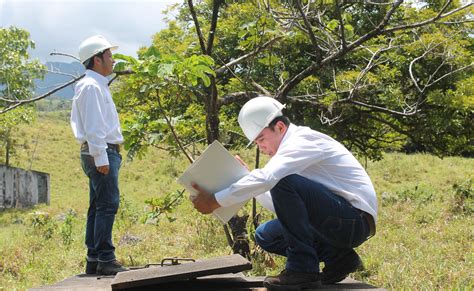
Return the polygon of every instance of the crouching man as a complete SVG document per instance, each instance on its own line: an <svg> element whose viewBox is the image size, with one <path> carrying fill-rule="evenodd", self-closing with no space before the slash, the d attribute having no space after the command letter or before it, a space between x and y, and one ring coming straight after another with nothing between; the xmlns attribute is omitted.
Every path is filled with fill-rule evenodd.
<svg viewBox="0 0 474 291"><path fill-rule="evenodd" d="M222 206L228 206L254 197L265 207L275 212L277 218L262 224L256 230L256 242L266 251L287 257L285 270L276 276L268 276L264 281L264 286L271 289L285 289L316 288L323 284L332 284L343 280L349 274L362 267L362 262L354 249L375 234L375 224L377 217L377 201L375 191L368 174L352 154L341 144L327 135L309 128L294 125L282 113L283 105L271 97L257 97L247 102L240 111L238 121L247 138L258 146L261 152L272 157L262 169L256 169L227 188L215 193L208 193L194 183L194 187L199 193L193 200L194 207L201 213L207 214ZM320 262L324 262L324 268L320 273L319 266Z"/></svg>

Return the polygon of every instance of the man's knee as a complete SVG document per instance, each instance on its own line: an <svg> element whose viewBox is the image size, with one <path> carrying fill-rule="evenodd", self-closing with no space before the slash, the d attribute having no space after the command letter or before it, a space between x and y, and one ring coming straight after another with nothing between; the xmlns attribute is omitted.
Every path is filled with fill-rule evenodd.
<svg viewBox="0 0 474 291"><path fill-rule="evenodd" d="M114 216L117 212L119 207L119 200L115 201L112 201L104 203L97 203L96 212L99 214L104 214L109 215L114 214Z"/></svg>
<svg viewBox="0 0 474 291"><path fill-rule="evenodd" d="M259 225L255 231L255 240L258 245L264 249L265 249L264 246L268 243L266 238L265 231L262 223L261 225Z"/></svg>
<svg viewBox="0 0 474 291"><path fill-rule="evenodd" d="M279 182L270 190L273 199L277 199L281 196L285 197L287 193L296 188L294 187L296 186L304 180L307 179L297 174L291 174L279 180Z"/></svg>

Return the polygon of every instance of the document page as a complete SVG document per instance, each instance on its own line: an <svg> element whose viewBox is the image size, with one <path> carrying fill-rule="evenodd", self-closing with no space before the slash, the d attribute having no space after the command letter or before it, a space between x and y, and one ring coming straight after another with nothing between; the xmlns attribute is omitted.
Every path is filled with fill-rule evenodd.
<svg viewBox="0 0 474 291"><path fill-rule="evenodd" d="M187 191L191 193L191 196L196 195L197 191L191 186L192 181L196 183L202 188L211 193L215 193L227 187L249 173L249 171L241 164L235 158L221 143L215 141L208 146L198 159L194 161L184 173L178 178L177 182L184 186ZM230 220L247 201L226 207L220 207L213 212L214 216L218 218L221 223L225 224Z"/></svg>

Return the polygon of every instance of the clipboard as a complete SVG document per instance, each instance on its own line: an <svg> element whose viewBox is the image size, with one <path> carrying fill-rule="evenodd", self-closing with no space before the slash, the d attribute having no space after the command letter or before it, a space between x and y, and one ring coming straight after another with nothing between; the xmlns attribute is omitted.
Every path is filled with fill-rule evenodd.
<svg viewBox="0 0 474 291"><path fill-rule="evenodd" d="M208 146L198 159L193 162L177 180L192 196L197 195L197 191L191 186L192 181L196 183L205 190L211 193L215 193L226 188L246 175L250 172L239 162L235 158L221 143L216 140ZM221 207L215 210L213 214L222 224L226 224L238 211L241 208L248 202L246 201L226 207Z"/></svg>

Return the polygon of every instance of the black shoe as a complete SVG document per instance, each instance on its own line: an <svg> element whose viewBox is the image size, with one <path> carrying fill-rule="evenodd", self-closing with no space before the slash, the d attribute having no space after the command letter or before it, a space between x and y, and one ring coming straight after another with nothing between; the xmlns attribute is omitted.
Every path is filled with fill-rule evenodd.
<svg viewBox="0 0 474 291"><path fill-rule="evenodd" d="M263 283L264 287L270 290L299 290L302 288L317 288L321 286L321 282L319 273L307 273L284 270L277 276L267 276Z"/></svg>
<svg viewBox="0 0 474 291"><path fill-rule="evenodd" d="M86 266L85 273L89 275L96 274L97 267L98 263L97 261L93 262L90 262L86 260Z"/></svg>
<svg viewBox="0 0 474 291"><path fill-rule="evenodd" d="M129 269L122 266L118 261L114 260L115 261L107 262L99 262L97 266L97 274L100 275L115 275L119 272L128 271Z"/></svg>
<svg viewBox="0 0 474 291"><path fill-rule="evenodd" d="M353 249L347 253L341 256L335 260L335 262L324 267L322 271L321 278L322 283L326 285L329 284L333 284L339 282L343 280L351 273L363 269L363 265L361 260L357 253Z"/></svg>

